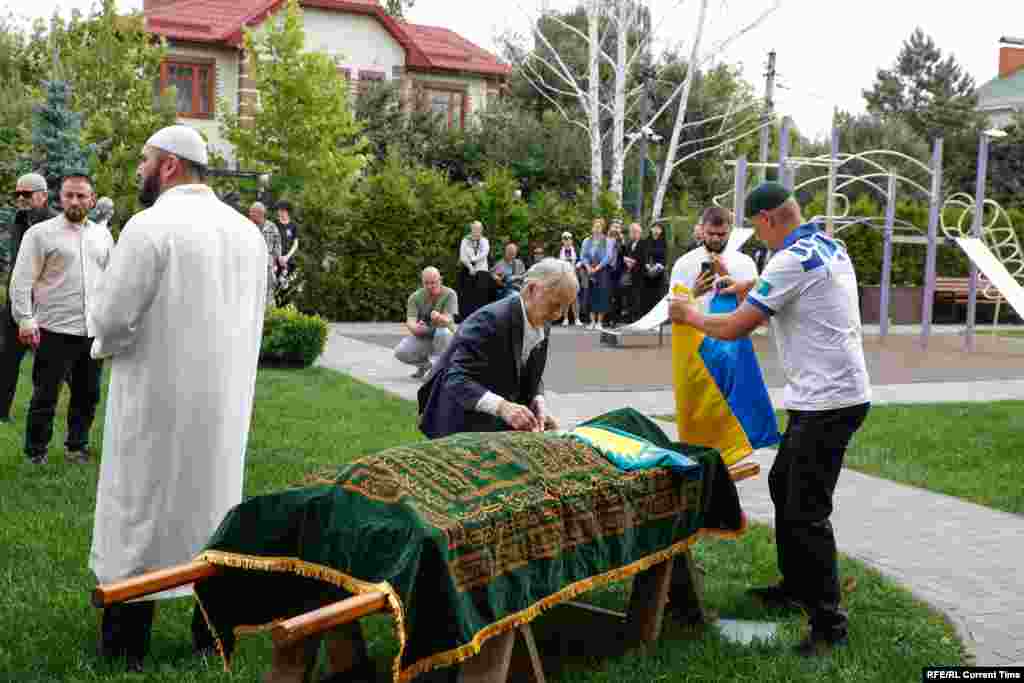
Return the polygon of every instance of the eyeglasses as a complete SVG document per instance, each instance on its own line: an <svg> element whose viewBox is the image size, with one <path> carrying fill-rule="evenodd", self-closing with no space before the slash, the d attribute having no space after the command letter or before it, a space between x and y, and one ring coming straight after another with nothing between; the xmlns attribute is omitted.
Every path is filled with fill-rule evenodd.
<svg viewBox="0 0 1024 683"><path fill-rule="evenodd" d="M12 192L12 196L16 198L30 198L36 191L24 190L16 191Z"/></svg>

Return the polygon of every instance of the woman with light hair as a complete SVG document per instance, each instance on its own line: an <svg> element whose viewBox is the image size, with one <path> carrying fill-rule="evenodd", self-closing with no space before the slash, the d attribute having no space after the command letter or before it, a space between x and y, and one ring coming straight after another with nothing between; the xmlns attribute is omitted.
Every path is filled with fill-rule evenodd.
<svg viewBox="0 0 1024 683"><path fill-rule="evenodd" d="M595 218L592 225L592 235L585 240L581 252L580 261L588 272L590 279L587 291L589 308L592 318L591 329L603 330L604 319L610 308L611 280L610 270L615 254L614 242L608 239L605 233L605 221L600 218Z"/></svg>
<svg viewBox="0 0 1024 683"><path fill-rule="evenodd" d="M489 251L489 242L483 235L483 225L479 220L470 224L471 233L463 238L460 244L459 256L460 266L456 285L460 304L461 319L466 319L481 307L489 303L493 284L488 263Z"/></svg>

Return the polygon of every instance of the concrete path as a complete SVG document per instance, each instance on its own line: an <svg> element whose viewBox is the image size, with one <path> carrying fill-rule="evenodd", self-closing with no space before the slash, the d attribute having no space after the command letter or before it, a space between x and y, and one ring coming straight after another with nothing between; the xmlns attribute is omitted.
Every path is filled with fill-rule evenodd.
<svg viewBox="0 0 1024 683"><path fill-rule="evenodd" d="M1024 517L999 512L954 498L845 470L839 483L833 519L841 551L868 564L912 590L915 595L947 613L979 665L1007 665L1024 663L1024 554ZM408 400L415 400L419 382L409 379L412 369L396 361L389 350L345 335L366 332L368 325L332 325L327 351L317 364L346 373ZM1024 400L1024 380L1004 381L923 383L874 386L875 404L965 401ZM675 412L672 391L604 391L588 393L547 394L551 410L565 426L616 408L630 406L648 415L667 415ZM750 456L762 465L762 477L740 483L743 507L753 520L771 524L773 515L766 479L775 452L766 450ZM661 422L666 432L675 437L675 425ZM778 404L780 391L772 390L772 400Z"/></svg>

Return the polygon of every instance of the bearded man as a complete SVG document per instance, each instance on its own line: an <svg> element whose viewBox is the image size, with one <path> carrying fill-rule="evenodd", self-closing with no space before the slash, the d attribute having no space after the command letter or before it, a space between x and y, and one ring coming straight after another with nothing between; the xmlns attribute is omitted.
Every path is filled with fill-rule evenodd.
<svg viewBox="0 0 1024 683"><path fill-rule="evenodd" d="M36 350L32 374L33 391L26 423L25 452L30 462L39 465L48 463L48 450L61 385L67 377L72 391L68 409L65 460L83 465L89 461L89 435L100 396L101 364L89 356L96 329L87 318L86 306L94 298L101 274L108 262L113 239L106 227L92 223L86 216L96 202L91 180L84 175L71 175L62 181L60 195L63 214L32 226L23 236L11 280L11 304L20 342Z"/></svg>
<svg viewBox="0 0 1024 683"><path fill-rule="evenodd" d="M708 311L711 300L718 289L730 286L735 283L756 279L758 271L755 262L748 256L738 251L725 252L732 228L732 216L728 210L718 207L710 207L704 211L699 228L703 243L680 257L672 269L670 286L681 282L698 302L703 313Z"/></svg>
<svg viewBox="0 0 1024 683"><path fill-rule="evenodd" d="M146 142L138 168L141 202L148 207L126 223L90 312L96 331L92 357L112 359L90 566L100 583L109 583L193 560L227 512L242 499L244 460L251 417L267 287L267 248L261 235L246 218L219 200L203 180L208 162L207 145L196 131L181 124L159 130ZM127 657L128 669L140 670L149 648L155 600L192 594L191 585L103 610L99 651L107 658ZM197 606L192 619L193 648L210 653L215 643Z"/></svg>

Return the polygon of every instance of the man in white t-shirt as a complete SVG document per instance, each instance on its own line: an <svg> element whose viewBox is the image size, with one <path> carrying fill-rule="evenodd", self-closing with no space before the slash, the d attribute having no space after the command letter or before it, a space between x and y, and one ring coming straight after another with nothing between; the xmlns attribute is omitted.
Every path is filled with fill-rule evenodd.
<svg viewBox="0 0 1024 683"><path fill-rule="evenodd" d="M770 318L787 380L783 403L789 414L787 426L768 479L775 510L778 566L783 580L777 585L750 591L765 604L802 607L810 614L811 634L796 647L805 656L823 654L847 642L847 614L841 607L835 541L829 518L833 508L833 495L849 441L864 421L870 407L871 389L864 359L855 270L845 248L814 224L804 224L800 209L785 186L773 182L760 184L748 197L746 208L760 239L775 252L759 279L736 283L723 291L747 296L743 304L729 315L705 315L687 298L674 297L669 305L672 322L694 326L714 338L733 339L746 335Z"/></svg>
<svg viewBox="0 0 1024 683"><path fill-rule="evenodd" d="M732 217L728 210L718 207L712 207L705 210L701 219L700 230L703 237L703 244L682 255L676 262L672 269L670 287L678 283L685 285L699 302L702 312L707 313L712 299L718 290L734 283L757 279L756 265L750 257L736 250L724 253L731 233Z"/></svg>

